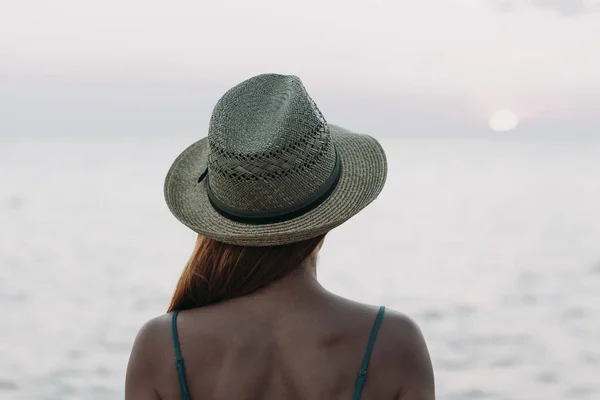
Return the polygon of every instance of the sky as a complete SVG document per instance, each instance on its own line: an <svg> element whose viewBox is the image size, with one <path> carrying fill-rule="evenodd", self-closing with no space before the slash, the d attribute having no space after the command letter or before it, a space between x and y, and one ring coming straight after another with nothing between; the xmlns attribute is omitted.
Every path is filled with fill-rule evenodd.
<svg viewBox="0 0 600 400"><path fill-rule="evenodd" d="M364 129L374 129L386 135L455 133L485 131L489 117L495 110L509 108L521 118L521 130L540 134L584 132L593 135L600 131L600 0L423 0L415 1L379 0L307 0L299 1L253 0L190 1L122 0L87 1L79 0L3 0L0 7L0 133L74 131L90 120L97 131L115 130L120 122L124 128L143 131L145 118L150 129L195 130L205 127L213 104L226 89L255 74L273 72L299 75L329 121Z"/></svg>

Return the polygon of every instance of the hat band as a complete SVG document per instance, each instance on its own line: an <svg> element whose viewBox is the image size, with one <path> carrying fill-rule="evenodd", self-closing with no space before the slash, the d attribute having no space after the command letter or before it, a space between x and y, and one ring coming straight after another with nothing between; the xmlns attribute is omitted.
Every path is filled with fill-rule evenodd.
<svg viewBox="0 0 600 400"><path fill-rule="evenodd" d="M341 174L341 162L336 150L335 153L335 162L333 171L325 183L309 197L303 201L295 205L274 210L264 211L248 211L235 209L225 204L216 198L210 187L210 183L206 171L201 178L206 177L207 181L206 186L208 197L214 209L223 216L233 221L250 224L266 224L282 222L298 217L312 210L326 200L336 187Z"/></svg>

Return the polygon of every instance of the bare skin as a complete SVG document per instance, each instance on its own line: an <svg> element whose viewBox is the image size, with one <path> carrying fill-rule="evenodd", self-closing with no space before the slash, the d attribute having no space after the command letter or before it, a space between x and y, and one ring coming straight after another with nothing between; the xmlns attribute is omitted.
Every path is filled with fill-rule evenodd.
<svg viewBox="0 0 600 400"><path fill-rule="evenodd" d="M372 326L377 313L377 307L356 303L327 292L316 280L316 257L317 250L294 273L250 295L208 306L181 312L178 318L178 329L185 365L187 383L190 397L195 400L269 400L273 399L306 400L352 400L356 380ZM419 328L408 317L387 309L373 350L361 399L366 400L434 400L434 378L428 350ZM181 400L181 396L175 362L170 315L162 315L146 323L136 338L127 370L126 385L126 400Z"/></svg>

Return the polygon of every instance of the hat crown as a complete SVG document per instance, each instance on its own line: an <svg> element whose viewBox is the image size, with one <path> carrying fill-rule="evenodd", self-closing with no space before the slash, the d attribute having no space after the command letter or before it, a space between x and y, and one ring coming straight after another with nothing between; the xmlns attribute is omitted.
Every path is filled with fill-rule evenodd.
<svg viewBox="0 0 600 400"><path fill-rule="evenodd" d="M216 104L210 122L208 137L209 152L208 163L209 188L216 201L231 210L255 213L275 213L279 210L290 210L314 196L330 180L336 166L336 154L326 121L297 76L265 74L248 79L229 90Z"/></svg>

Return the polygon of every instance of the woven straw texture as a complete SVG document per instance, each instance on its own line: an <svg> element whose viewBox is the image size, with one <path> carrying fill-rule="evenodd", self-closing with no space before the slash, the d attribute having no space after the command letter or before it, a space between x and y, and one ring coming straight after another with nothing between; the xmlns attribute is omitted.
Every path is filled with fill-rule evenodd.
<svg viewBox="0 0 600 400"><path fill-rule="evenodd" d="M280 245L307 239L323 234L345 222L375 199L384 186L387 170L385 152L373 137L353 133L343 128L327 123L297 77L269 74L252 78L234 87L219 100L212 115L208 136L193 144L176 159L167 175L164 188L166 201L172 213L183 223L196 232L225 243L250 246ZM324 201L306 213L286 221L262 224L252 224L233 221L215 210L209 199L207 184L219 201L237 210L253 212L264 212L291 207L309 198L331 177L337 153L341 167L340 177L334 189ZM208 179L198 180L208 168Z"/></svg>
<svg viewBox="0 0 600 400"><path fill-rule="evenodd" d="M297 77L261 75L241 83L227 92L216 105L211 120L208 138L210 151L208 164L211 190L219 200L236 209L247 211L267 211L279 208L290 207L303 201L318 187L324 184L333 171L335 160L335 153L325 120Z"/></svg>

